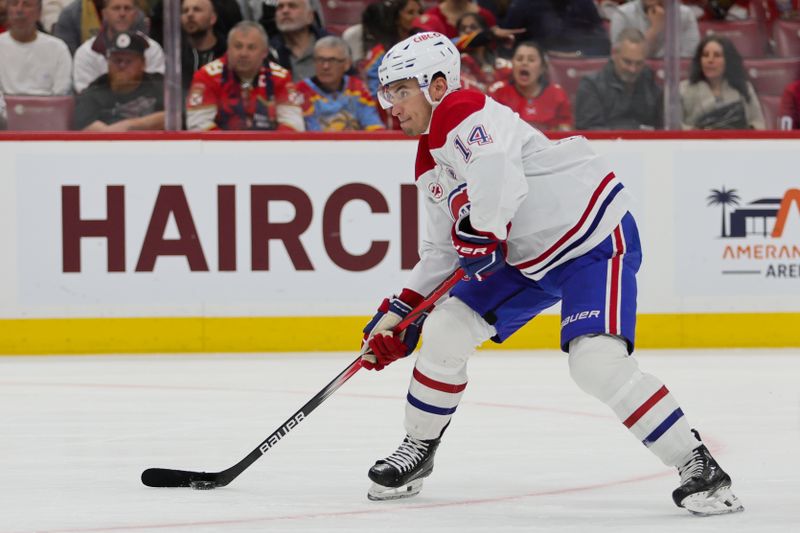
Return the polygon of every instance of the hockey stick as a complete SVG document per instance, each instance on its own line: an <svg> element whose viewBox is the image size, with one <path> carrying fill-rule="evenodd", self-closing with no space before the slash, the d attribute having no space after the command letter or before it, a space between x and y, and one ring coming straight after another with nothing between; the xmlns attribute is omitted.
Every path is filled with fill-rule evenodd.
<svg viewBox="0 0 800 533"><path fill-rule="evenodd" d="M151 487L191 487L197 489L210 489L226 486L282 439L358 371L361 367L361 355L354 361L245 457L233 466L220 472L198 472L159 468L149 468L142 473L141 479L144 484ZM447 293L463 276L463 270L459 268L437 287L398 324L394 331L399 332L403 330Z"/></svg>

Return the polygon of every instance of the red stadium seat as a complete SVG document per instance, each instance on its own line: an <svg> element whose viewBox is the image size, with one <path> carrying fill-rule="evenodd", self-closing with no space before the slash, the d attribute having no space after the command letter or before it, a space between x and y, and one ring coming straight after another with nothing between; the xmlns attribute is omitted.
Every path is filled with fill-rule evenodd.
<svg viewBox="0 0 800 533"><path fill-rule="evenodd" d="M575 97L580 79L587 75L601 70L609 60L605 57L576 59L572 58L557 58L551 57L549 60L550 66L549 73L551 82L560 84L573 102Z"/></svg>
<svg viewBox="0 0 800 533"><path fill-rule="evenodd" d="M64 131L72 129L75 102L73 96L31 96L5 95L8 130L21 131Z"/></svg>
<svg viewBox="0 0 800 533"><path fill-rule="evenodd" d="M761 95L759 98L765 120L766 128L770 130L780 129L779 126L780 96L772 95Z"/></svg>
<svg viewBox="0 0 800 533"><path fill-rule="evenodd" d="M648 65L654 72L656 81L659 85L663 85L665 80L664 61L661 59L651 59L646 61ZM688 78L692 59L688 58L680 58L679 75L680 81Z"/></svg>
<svg viewBox="0 0 800 533"><path fill-rule="evenodd" d="M784 89L788 84L796 79L800 78L800 58L790 58L788 59L746 59L744 62L745 69L758 95L781 95Z"/></svg>
<svg viewBox="0 0 800 533"><path fill-rule="evenodd" d="M757 58L766 56L767 46L767 41L765 32L757 20L753 19L739 21L698 21L701 38L712 34L726 37L732 42L739 52L744 58Z"/></svg>
<svg viewBox="0 0 800 533"><path fill-rule="evenodd" d="M321 5L326 29L330 32L339 35L348 27L356 24L360 24L363 11L366 6L376 0L322 0Z"/></svg>
<svg viewBox="0 0 800 533"><path fill-rule="evenodd" d="M777 20L773 26L773 37L775 50L775 54L779 57L800 57L800 21L796 20Z"/></svg>

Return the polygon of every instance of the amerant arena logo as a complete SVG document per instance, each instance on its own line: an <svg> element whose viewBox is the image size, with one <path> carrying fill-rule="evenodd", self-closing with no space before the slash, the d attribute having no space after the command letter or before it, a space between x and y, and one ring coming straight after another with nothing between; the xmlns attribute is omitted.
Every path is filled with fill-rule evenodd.
<svg viewBox="0 0 800 533"><path fill-rule="evenodd" d="M723 275L755 275L767 278L789 278L800 279L800 189L788 189L781 197L761 198L743 204L737 189L726 189L723 185L722 189L712 189L707 199L707 205L721 208L721 223L720 238L724 240L721 255Z"/></svg>

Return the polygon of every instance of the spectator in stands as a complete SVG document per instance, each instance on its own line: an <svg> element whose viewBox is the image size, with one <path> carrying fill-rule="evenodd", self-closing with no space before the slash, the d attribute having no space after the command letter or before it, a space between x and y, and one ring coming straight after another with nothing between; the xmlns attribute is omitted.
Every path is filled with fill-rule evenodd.
<svg viewBox="0 0 800 533"><path fill-rule="evenodd" d="M568 95L560 86L549 82L547 57L542 46L530 41L523 41L516 46L512 58L513 71L511 80L507 82L499 82L490 89L489 96L518 113L522 119L540 130L570 130L573 125L572 111Z"/></svg>
<svg viewBox="0 0 800 533"><path fill-rule="evenodd" d="M800 20L800 0L765 0L766 11L765 15L767 24L771 27L772 23L777 20Z"/></svg>
<svg viewBox="0 0 800 533"><path fill-rule="evenodd" d="M291 71L292 79L298 81L314 75L313 51L316 40L326 35L326 31L316 26L314 22L314 13L309 0L278 0L276 10L276 23L279 33L271 38L270 44L273 57L278 64Z"/></svg>
<svg viewBox="0 0 800 533"><path fill-rule="evenodd" d="M354 64L358 67L361 60L365 58L367 52L373 48L378 42L378 36L383 33L386 2L374 2L367 5L362 12L361 23L352 26L348 28L342 33L342 37L348 45L351 51Z"/></svg>
<svg viewBox="0 0 800 533"><path fill-rule="evenodd" d="M610 46L608 36L594 0L514 0L509 7L504 24L505 27L521 27L526 29L519 39L539 42L552 56L608 56Z"/></svg>
<svg viewBox="0 0 800 533"><path fill-rule="evenodd" d="M63 40L67 45L72 55L81 44L98 33L101 25L101 16L104 0L74 0L62 9L53 27L53 35Z"/></svg>
<svg viewBox="0 0 800 533"><path fill-rule="evenodd" d="M617 130L660 129L663 124L663 106L662 91L655 81L654 72L645 64L646 52L645 36L636 28L625 28L618 36L612 47L610 60L601 71L587 76L580 80L575 100L575 129L602 129Z"/></svg>
<svg viewBox="0 0 800 533"><path fill-rule="evenodd" d="M376 130L385 128L376 108L375 102L360 79L346 74L351 65L349 49L347 45L340 37L326 36L317 41L314 48L315 76L301 81L296 88L303 97L303 111L307 131L315 131Z"/></svg>
<svg viewBox="0 0 800 533"><path fill-rule="evenodd" d="M274 35L278 33L276 22L277 0L239 0L242 14L246 20L252 20L260 23L264 28L269 36ZM325 20L321 4L321 0L309 0L314 11L315 23L318 27L325 28Z"/></svg>
<svg viewBox="0 0 800 533"><path fill-rule="evenodd" d="M181 54L182 58L182 85L184 92L188 91L193 75L199 68L215 59L223 56L226 51L226 40L215 32L214 27L217 17L213 2L209 0L183 0L181 8L181 25L184 36Z"/></svg>
<svg viewBox="0 0 800 533"><path fill-rule="evenodd" d="M0 122L5 123L6 116L3 95L68 95L71 91L71 57L65 44L60 40L37 30L37 24L41 11L41 0L7 0L8 31L0 34Z"/></svg>
<svg viewBox="0 0 800 533"><path fill-rule="evenodd" d="M100 33L84 42L75 53L73 65L73 84L76 92L80 93L91 83L108 71L106 52L109 43L115 39L116 34L123 32L133 32L137 15L139 11L135 4L134 0L105 0L103 11L103 23ZM141 36L147 40L149 46L145 52L145 68L147 72L164 74L165 68L165 61L163 51L159 44L140 32Z"/></svg>
<svg viewBox="0 0 800 533"><path fill-rule="evenodd" d="M304 130L304 123L300 103L289 72L279 65L267 61L269 51L266 33L261 25L252 21L241 21L228 33L227 55L200 68L194 75L187 100L187 125L189 130L208 130L212 129L235 130Z"/></svg>
<svg viewBox="0 0 800 533"><path fill-rule="evenodd" d="M725 20L732 21L749 19L749 5L751 0L683 0L684 4L690 7L698 20ZM760 2L761 0L755 0Z"/></svg>
<svg viewBox="0 0 800 533"><path fill-rule="evenodd" d="M69 48L70 53L74 55L79 46L90 38L98 34L101 28L102 12L106 0L74 0L62 10L53 28L53 35L63 40ZM148 25L144 12L137 7L136 19L132 29L140 32L147 33Z"/></svg>
<svg viewBox="0 0 800 533"><path fill-rule="evenodd" d="M497 26L497 21L493 13L489 10L481 7L472 0L443 0L438 4L425 11L423 19L429 17L433 17L439 20L444 30L443 33L450 38L454 38L458 36L457 26L457 21L463 16L469 13L479 13L487 23L490 28Z"/></svg>
<svg viewBox="0 0 800 533"><path fill-rule="evenodd" d="M683 129L765 129L765 122L758 98L752 85L749 81L740 55L733 44L725 37L710 35L701 41L691 63L689 79L681 81L679 88L683 112Z"/></svg>
<svg viewBox="0 0 800 533"><path fill-rule="evenodd" d="M55 24L62 11L72 0L43 0L42 11L40 18L41 27L48 33L52 33L54 24ZM0 3L4 2L6 0L0 0Z"/></svg>
<svg viewBox="0 0 800 533"><path fill-rule="evenodd" d="M394 45L412 34L415 20L419 17L422 7L420 0L387 0L384 5L383 16L384 26L376 30L381 33L372 37L376 42L368 51L363 69L368 88L371 94L376 94L379 84L378 69L385 52Z"/></svg>
<svg viewBox="0 0 800 533"><path fill-rule="evenodd" d="M620 32L626 28L636 28L644 34L646 45L646 57L664 57L664 39L665 19L664 0L633 0L620 6L611 13L610 24L610 39L615 42ZM679 11L679 49L681 57L692 57L700 38L696 17L690 8L682 4L677 4Z"/></svg>
<svg viewBox="0 0 800 533"><path fill-rule="evenodd" d="M243 20L243 17L238 0L212 0L215 12L217 15L217 20L214 26L214 31L224 39L227 35L230 29L239 22ZM164 44L163 25L163 0L155 0L150 10L150 27L147 33L154 40L160 44Z"/></svg>
<svg viewBox="0 0 800 533"><path fill-rule="evenodd" d="M144 35L138 32L120 32L107 46L107 66L108 72L97 79L82 93L77 97L75 116L75 129L88 131L117 132L135 130L164 130L164 95L163 75L159 73L147 73L145 67L145 54L149 44Z"/></svg>
<svg viewBox="0 0 800 533"><path fill-rule="evenodd" d="M780 107L779 120L780 128L788 130L791 129L800 129L800 80L796 80L788 85L785 89L781 98Z"/></svg>
<svg viewBox="0 0 800 533"><path fill-rule="evenodd" d="M457 23L459 36L455 44L461 53L461 73L462 85L466 88L474 88L485 93L491 85L498 81L508 80L511 73L511 63L507 60L498 56L495 51L493 36L481 15L477 13L468 13L460 18Z"/></svg>

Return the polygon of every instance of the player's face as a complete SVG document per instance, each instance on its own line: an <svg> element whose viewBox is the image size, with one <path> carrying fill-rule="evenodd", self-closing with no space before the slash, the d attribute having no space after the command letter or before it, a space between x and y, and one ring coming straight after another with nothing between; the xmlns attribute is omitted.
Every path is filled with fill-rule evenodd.
<svg viewBox="0 0 800 533"><path fill-rule="evenodd" d="M203 34L209 30L214 24L217 18L215 14L210 0L183 0L181 10L181 24L184 31L190 35Z"/></svg>
<svg viewBox="0 0 800 533"><path fill-rule="evenodd" d="M638 78L645 65L645 51L642 43L634 43L624 40L612 50L612 60L617 76L625 83L634 83Z"/></svg>
<svg viewBox="0 0 800 533"><path fill-rule="evenodd" d="M330 89L338 89L345 73L350 67L350 63L348 59L346 51L337 47L322 47L315 49L314 54L315 72L316 76L320 83Z"/></svg>
<svg viewBox="0 0 800 533"><path fill-rule="evenodd" d="M127 31L132 28L135 21L137 12L134 4L134 0L109 0L106 6L103 10L103 20L108 23L111 29L115 32Z"/></svg>
<svg viewBox="0 0 800 533"><path fill-rule="evenodd" d="M250 79L257 73L267 56L268 49L260 33L254 29L238 30L229 34L229 39L227 55L229 64L239 77L245 79Z"/></svg>
<svg viewBox="0 0 800 533"><path fill-rule="evenodd" d="M704 77L710 81L715 81L719 80L724 76L725 68L725 60L723 48L718 42L710 41L703 48L701 56L701 67Z"/></svg>
<svg viewBox="0 0 800 533"><path fill-rule="evenodd" d="M395 82L381 88L380 101L385 108L391 108L391 114L399 120L401 128L406 135L415 136L422 134L427 128L432 114L432 107L421 90L416 79L408 79Z"/></svg>
<svg viewBox="0 0 800 533"><path fill-rule="evenodd" d="M538 51L535 47L527 46L519 46L512 57L512 74L515 84L519 87L528 87L534 84L538 84L542 73L543 67L542 59Z"/></svg>

